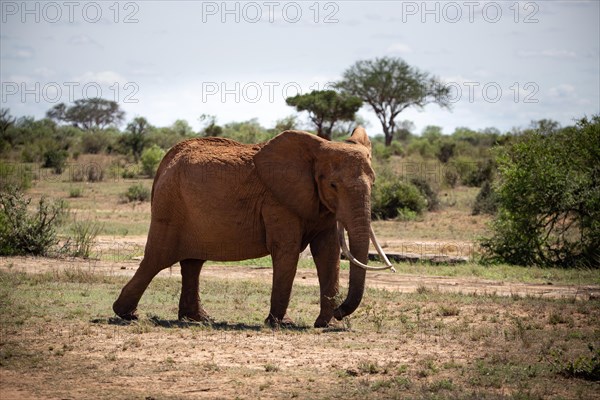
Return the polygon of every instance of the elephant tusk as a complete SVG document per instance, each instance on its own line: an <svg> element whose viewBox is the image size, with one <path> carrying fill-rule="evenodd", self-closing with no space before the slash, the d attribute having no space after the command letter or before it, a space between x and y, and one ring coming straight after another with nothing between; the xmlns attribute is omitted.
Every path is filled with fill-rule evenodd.
<svg viewBox="0 0 600 400"><path fill-rule="evenodd" d="M357 266L366 270L382 270L391 269L394 273L395 270L387 258L384 254L382 256L383 251L381 250L380 254L386 263L386 266L380 267L375 267L364 264L355 258L351 253L348 248L345 237L344 230L343 226L338 222L338 235L341 248L343 253L349 261ZM376 241L374 234L371 227L371 239L374 240L374 243L379 252L381 248Z"/></svg>
<svg viewBox="0 0 600 400"><path fill-rule="evenodd" d="M376 249L378 253L384 262L386 266L386 268L391 270L391 271L395 273L396 271L383 250L380 245L376 237L373 229L371 225L370 230L370 235L372 242Z"/></svg>

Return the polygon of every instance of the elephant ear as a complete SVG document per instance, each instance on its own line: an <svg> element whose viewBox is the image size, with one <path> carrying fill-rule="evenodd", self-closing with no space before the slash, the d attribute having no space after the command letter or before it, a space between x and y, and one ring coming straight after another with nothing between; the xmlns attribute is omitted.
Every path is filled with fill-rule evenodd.
<svg viewBox="0 0 600 400"><path fill-rule="evenodd" d="M318 217L319 207L319 200L314 173L314 165L317 151L324 140L306 132L298 131L285 131L266 143L257 153L254 157L254 162L259 178L273 195L277 201L289 208L295 213L305 219L314 219Z"/></svg>
<svg viewBox="0 0 600 400"><path fill-rule="evenodd" d="M360 144L367 148L370 154L371 150L371 143L365 130L362 126L357 126L353 131L353 132L350 138L345 141L349 143Z"/></svg>

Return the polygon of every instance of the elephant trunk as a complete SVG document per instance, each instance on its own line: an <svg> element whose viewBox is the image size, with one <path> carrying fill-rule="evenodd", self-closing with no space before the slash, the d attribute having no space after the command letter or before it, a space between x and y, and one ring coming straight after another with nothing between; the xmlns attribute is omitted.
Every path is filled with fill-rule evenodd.
<svg viewBox="0 0 600 400"><path fill-rule="evenodd" d="M365 286L366 270L351 261L350 266L349 287L347 296L344 302L338 308L334 310L334 317L339 320L348 315L352 314L360 304L363 296ZM368 219L360 223L356 223L348 227L348 233L350 245L350 253L361 263L366 264L368 260L368 254L370 235L370 220Z"/></svg>

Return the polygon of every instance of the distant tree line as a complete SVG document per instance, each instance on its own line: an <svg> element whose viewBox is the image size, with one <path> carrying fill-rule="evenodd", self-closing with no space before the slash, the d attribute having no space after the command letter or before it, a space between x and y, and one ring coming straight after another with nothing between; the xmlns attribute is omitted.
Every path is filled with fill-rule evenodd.
<svg viewBox="0 0 600 400"><path fill-rule="evenodd" d="M348 135L361 120L356 114L364 103L373 110L381 123L383 135L372 137L373 163L378 175L378 183L373 192L373 219L413 219L427 211L436 211L439 207L438 191L441 187L452 188L461 185L481 188L473 206L473 214L493 214L492 235L482 242L487 261L529 265L549 265L599 267L600 259L600 180L600 116L583 119L573 126L562 127L555 121L548 119L533 122L528 128L502 132L495 128L476 130L460 127L446 134L440 126L428 126L417 134L413 123L399 118L402 110L434 103L449 109L448 90L436 78L407 64L401 58L385 58L355 62L334 86L334 90L317 91L288 98L286 103L300 113L307 112L310 126L302 125L297 115L290 115L279 120L270 128L262 127L257 119L219 124L215 115L200 115L201 129L197 132L183 119L165 127L155 127L144 117L138 115L125 124L125 114L118 103L100 98L76 100L73 104L58 104L50 109L43 119L11 116L9 109L0 109L0 190L6 183L6 162L37 163L61 175L66 163L84 154L104 154L139 166L138 174L153 176L166 150L178 142L192 137L211 136L227 137L243 143L264 142L284 130L306 128L329 141ZM425 173L406 173L397 168L431 165L438 166L433 180ZM89 170L87 180L101 180L104 172ZM136 175L125 168L120 172L124 178ZM72 179L85 179L79 174Z"/></svg>

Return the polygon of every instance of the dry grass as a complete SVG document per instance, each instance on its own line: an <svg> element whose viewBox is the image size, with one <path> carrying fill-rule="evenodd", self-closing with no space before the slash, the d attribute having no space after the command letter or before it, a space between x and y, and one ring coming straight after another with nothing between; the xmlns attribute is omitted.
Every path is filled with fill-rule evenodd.
<svg viewBox="0 0 600 400"><path fill-rule="evenodd" d="M598 384L579 378L565 376L563 367L589 354L588 345L600 342L600 308L598 302L444 294L428 288L410 295L369 289L359 310L336 329L316 330L309 326L318 312L318 287L296 286L289 314L299 323L295 329L270 330L261 323L268 308L270 285L258 282L211 279L202 282L203 304L219 322L211 326L175 321L179 282L174 279L156 279L142 301L144 312L139 322L127 324L111 318L110 305L126 279L76 271L35 275L7 272L0 272L0 368L3 378L3 390L23 390L32 397L105 398L116 399L133 398L423 398L428 399L479 398L595 398Z"/></svg>

